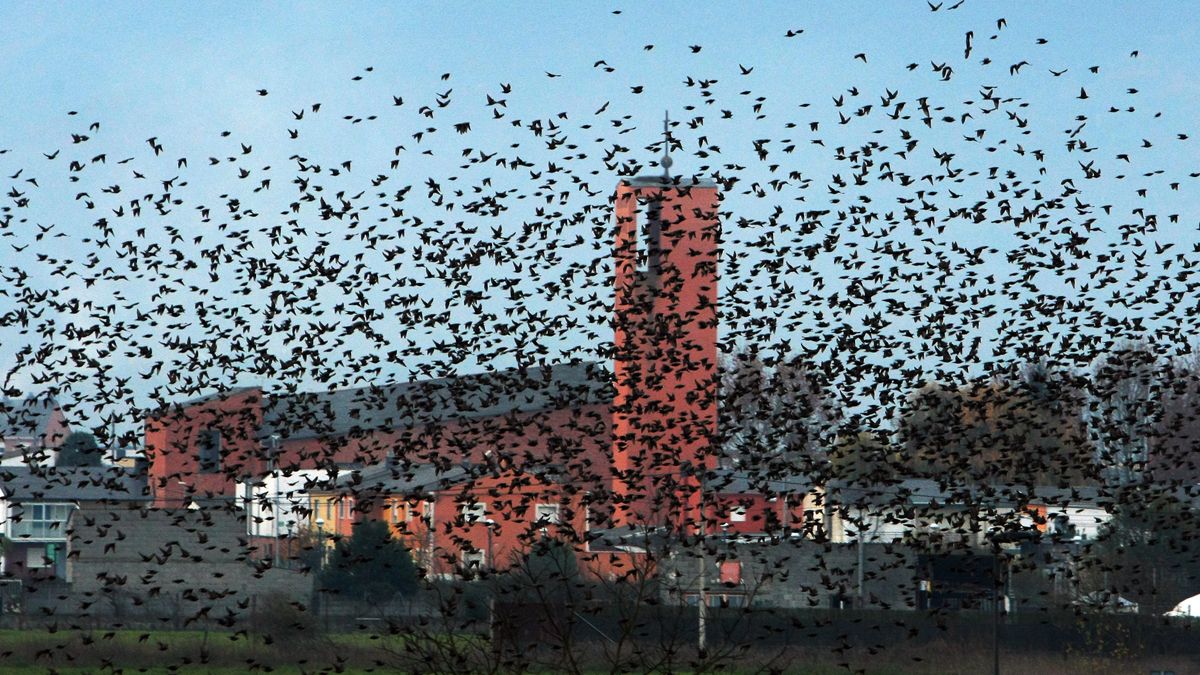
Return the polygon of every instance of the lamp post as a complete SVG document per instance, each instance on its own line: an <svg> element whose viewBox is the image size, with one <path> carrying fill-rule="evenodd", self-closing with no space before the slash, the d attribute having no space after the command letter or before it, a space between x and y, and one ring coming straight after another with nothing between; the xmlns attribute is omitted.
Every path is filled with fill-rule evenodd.
<svg viewBox="0 0 1200 675"><path fill-rule="evenodd" d="M697 593L698 597L697 636L697 649L701 658L705 657L707 645L707 623L706 558L707 520L705 510L705 497L707 474L707 468L703 463L695 464L689 461L683 461L680 467L680 477L696 477L698 481L698 491L697 498L699 515L698 532L698 549ZM685 535L686 530L681 523L679 530L681 538Z"/></svg>
<svg viewBox="0 0 1200 675"><path fill-rule="evenodd" d="M856 574L857 590L857 608L862 609L865 604L864 581L865 551L865 542L864 521L860 521L856 535L857 542L857 570ZM860 512L860 520L862 515Z"/></svg>
<svg viewBox="0 0 1200 675"><path fill-rule="evenodd" d="M271 452L269 456L269 471L272 482L272 502L273 542L272 546L273 554L273 567L279 567L279 489L278 478L275 474L276 469L279 435L273 433L270 437L271 443Z"/></svg>
<svg viewBox="0 0 1200 675"><path fill-rule="evenodd" d="M325 522L322 518L318 517L315 521L317 529L319 560L318 570L323 572L325 564L324 526Z"/></svg>
<svg viewBox="0 0 1200 675"><path fill-rule="evenodd" d="M700 521L699 525L700 545L698 584L698 629L697 642L698 652L701 658L705 658L707 643L707 619L706 564L707 517L705 511L705 496L707 467L702 464L698 467L699 475L699 511Z"/></svg>
<svg viewBox="0 0 1200 675"><path fill-rule="evenodd" d="M490 518L489 518L484 521L486 527L487 539L487 565L488 569L493 571L496 569L494 564L493 537L493 531L497 522Z"/></svg>
<svg viewBox="0 0 1200 675"><path fill-rule="evenodd" d="M494 650L496 646L495 637L495 623L496 619L495 610L495 593L494 590L489 594L488 601L488 637ZM493 551L493 530L496 524L493 519L489 518L484 521L487 533L487 567L493 574L496 568L494 564Z"/></svg>

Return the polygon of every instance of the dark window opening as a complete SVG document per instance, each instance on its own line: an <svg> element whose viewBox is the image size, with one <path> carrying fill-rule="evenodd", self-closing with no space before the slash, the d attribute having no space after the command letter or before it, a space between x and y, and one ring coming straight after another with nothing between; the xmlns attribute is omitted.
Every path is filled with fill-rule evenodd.
<svg viewBox="0 0 1200 675"><path fill-rule="evenodd" d="M214 429L208 429L201 432L197 440L198 447L200 473L218 473L221 469L221 435L219 431Z"/></svg>
<svg viewBox="0 0 1200 675"><path fill-rule="evenodd" d="M661 260L662 252L662 199L657 197L649 200L646 205L646 214L641 223L641 243L639 259L640 267L644 270L648 284L653 288L657 288L662 271Z"/></svg>

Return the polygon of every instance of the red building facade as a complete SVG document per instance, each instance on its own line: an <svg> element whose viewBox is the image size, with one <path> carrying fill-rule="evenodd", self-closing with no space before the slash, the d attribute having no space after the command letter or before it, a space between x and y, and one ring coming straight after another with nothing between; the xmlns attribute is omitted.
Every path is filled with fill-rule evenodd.
<svg viewBox="0 0 1200 675"><path fill-rule="evenodd" d="M644 177L620 182L615 197L616 240L615 255L614 377L616 395L613 406L613 485L619 525L651 523L676 526L697 520L697 469L715 467L715 455L709 450L717 429L717 262L719 235L718 194L715 184Z"/></svg>
<svg viewBox="0 0 1200 675"><path fill-rule="evenodd" d="M241 389L173 406L146 419L146 445L151 493L158 506L172 506L189 500L235 498L237 482L278 469L348 469L384 465L426 466L446 475L464 464L492 467L466 483L434 490L380 494L366 503L353 482L318 507L328 535L347 536L354 521L368 518L386 521L433 573L443 573L458 563L503 564L541 535L571 540L585 565L611 575L622 567L622 553L590 551L589 531L654 525L694 533L700 521L710 524L709 534L759 532L804 516L798 501L752 489L746 483L705 487L704 519L700 510L701 474L717 468L711 446L717 430L717 267L720 224L716 184L641 177L619 182L614 199L614 355L612 364L579 363L308 394L269 395L257 388ZM556 513L553 524L542 522L549 511ZM484 503L482 515L466 508Z"/></svg>

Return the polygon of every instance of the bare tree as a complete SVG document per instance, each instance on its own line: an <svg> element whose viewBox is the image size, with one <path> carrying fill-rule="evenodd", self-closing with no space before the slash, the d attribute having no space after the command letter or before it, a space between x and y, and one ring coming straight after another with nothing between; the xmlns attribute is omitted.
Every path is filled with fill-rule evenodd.
<svg viewBox="0 0 1200 675"><path fill-rule="evenodd" d="M798 358L783 360L761 358L755 351L742 351L723 359L721 367L720 415L720 454L725 462L733 462L762 472L815 474L824 466L827 450L833 439L839 416L828 388L818 373Z"/></svg>
<svg viewBox="0 0 1200 675"><path fill-rule="evenodd" d="M1086 414L1089 436L1094 444L1103 476L1111 485L1124 486L1142 482L1145 478L1151 451L1151 442L1157 422L1161 417L1159 358L1144 344L1124 343L1103 357L1094 367L1090 384L1090 397Z"/></svg>

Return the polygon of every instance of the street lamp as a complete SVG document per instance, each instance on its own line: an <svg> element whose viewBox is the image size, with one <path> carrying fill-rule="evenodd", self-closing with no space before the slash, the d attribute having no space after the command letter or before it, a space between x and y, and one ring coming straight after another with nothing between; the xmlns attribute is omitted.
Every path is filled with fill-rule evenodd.
<svg viewBox="0 0 1200 675"><path fill-rule="evenodd" d="M199 506L191 495L192 495L192 487L184 481L180 480L176 482L181 488L182 495L180 499L180 505L190 510L199 510Z"/></svg>
<svg viewBox="0 0 1200 675"><path fill-rule="evenodd" d="M325 522L323 518L318 517L315 521L316 527L317 527L319 559L319 570L323 571L325 564L324 526Z"/></svg>
<svg viewBox="0 0 1200 675"><path fill-rule="evenodd" d="M272 547L273 553L273 567L279 567L279 489L278 478L275 474L277 458L279 435L274 433L270 436L271 444L271 450L268 467L272 482L272 490L273 494L272 501L273 541Z"/></svg>
<svg viewBox="0 0 1200 675"><path fill-rule="evenodd" d="M493 530L497 522L490 518L484 520L487 533L487 565L489 570L494 573L496 569L493 556ZM494 591L489 595L488 602L488 636L494 648L495 644L495 626L496 622L495 605L495 596Z"/></svg>
<svg viewBox="0 0 1200 675"><path fill-rule="evenodd" d="M488 517L484 522L487 534L487 566L490 570L494 571L496 568L494 564L493 537L493 530L496 525L496 521Z"/></svg>
<svg viewBox="0 0 1200 675"><path fill-rule="evenodd" d="M707 586L706 571L707 563L706 548L708 535L705 496L707 488L707 467L702 463L694 465L686 461L681 468L683 476L695 476L698 480L698 490L699 532L698 540L699 546L697 582L698 605L697 610L697 647L699 655L704 659L707 649Z"/></svg>

